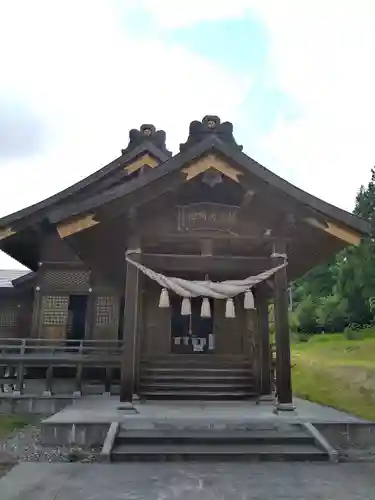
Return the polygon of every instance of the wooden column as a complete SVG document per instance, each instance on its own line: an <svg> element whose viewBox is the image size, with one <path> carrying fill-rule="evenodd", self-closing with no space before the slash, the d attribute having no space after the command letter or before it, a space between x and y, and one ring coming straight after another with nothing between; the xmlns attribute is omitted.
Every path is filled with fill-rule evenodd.
<svg viewBox="0 0 375 500"><path fill-rule="evenodd" d="M138 322L138 317L139 307L138 303L140 294L139 279L139 270L134 266L126 261L125 298L124 322L123 333L123 351L121 369L121 381L120 402L132 402L134 390L136 374L136 362ZM141 253L138 247L135 253L131 253L131 259L140 262Z"/></svg>
<svg viewBox="0 0 375 500"><path fill-rule="evenodd" d="M256 302L258 317L258 322L260 345L261 360L260 377L260 389L261 395L270 395L272 391L271 382L271 356L270 347L269 328L268 305L268 300L265 288L266 287L260 286L257 289Z"/></svg>
<svg viewBox="0 0 375 500"><path fill-rule="evenodd" d="M274 280L274 304L275 326L276 348L276 380L278 401L277 406L277 410L293 410L291 375L290 346L290 337L288 315L288 299L287 268L285 267L275 273ZM279 241L274 244L273 260L276 266L281 264L285 261L283 255L286 255L286 246L284 241Z"/></svg>
<svg viewBox="0 0 375 500"><path fill-rule="evenodd" d="M40 288L41 287L37 286L34 289L33 308L32 313L31 338L38 338L40 337L40 333L39 329L40 323L41 300L41 295ZM20 336L24 337L26 336L24 333Z"/></svg>

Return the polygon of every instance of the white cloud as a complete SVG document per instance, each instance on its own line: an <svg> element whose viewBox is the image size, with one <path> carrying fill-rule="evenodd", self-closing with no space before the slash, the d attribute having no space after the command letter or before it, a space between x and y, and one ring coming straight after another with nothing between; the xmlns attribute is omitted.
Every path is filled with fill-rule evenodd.
<svg viewBox="0 0 375 500"><path fill-rule="evenodd" d="M286 173L299 186L328 201L349 210L353 208L355 195L362 183L367 184L375 156L375 149L373 137L373 117L375 113L375 74L372 63L375 40L375 3L371 0L362 0L358 2L333 0L329 1L318 0L310 1L286 0L282 2L272 1L257 3L256 9L268 28L271 38L271 59L274 82L297 102L300 110L300 118L293 122L280 121L268 136L263 138L263 149L270 152L270 164L275 165L278 171Z"/></svg>
<svg viewBox="0 0 375 500"><path fill-rule="evenodd" d="M52 136L48 149L31 158L8 161L0 165L0 176L7 189L3 189L0 201L0 215L5 215L36 202L62 189L93 172L116 157L127 143L129 129L150 122L167 131L168 146L174 149L187 138L189 121L210 113L220 114L223 118L235 120L236 112L251 85L249 79L230 74L215 63L178 47L167 46L156 39L134 39L125 32L119 22L115 3L104 1L63 1L5 2L0 1L0 57L3 70L0 85L0 94L31 103L48 126ZM0 267L12 267L16 264L5 256L0 254ZM22 5L22 16L18 15Z"/></svg>
<svg viewBox="0 0 375 500"><path fill-rule="evenodd" d="M199 21L232 18L243 18L251 10L264 25L269 34L271 46L268 72L271 85L282 90L294 100L299 110L299 120L288 121L281 117L271 132L256 144L257 159L303 189L345 209L352 210L356 193L362 183L367 184L375 158L375 149L373 137L373 118L375 114L375 73L372 62L375 43L375 2L371 0L282 0L234 0L226 2L192 0L183 3L170 0L137 0L152 13L161 26L175 27L191 25Z"/></svg>

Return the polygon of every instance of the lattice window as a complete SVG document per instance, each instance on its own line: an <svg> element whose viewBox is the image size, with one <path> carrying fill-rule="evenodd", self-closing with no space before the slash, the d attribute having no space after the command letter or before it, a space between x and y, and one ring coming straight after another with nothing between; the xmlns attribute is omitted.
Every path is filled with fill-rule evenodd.
<svg viewBox="0 0 375 500"><path fill-rule="evenodd" d="M43 296L42 300L43 320L43 325L51 326L66 325L67 321L68 310L69 302L69 297L65 296Z"/></svg>
<svg viewBox="0 0 375 500"><path fill-rule="evenodd" d="M5 326L12 327L17 326L18 320L18 309L14 309L8 308L10 309L4 309L0 310L0 326Z"/></svg>
<svg viewBox="0 0 375 500"><path fill-rule="evenodd" d="M111 296L98 296L96 303L96 326L108 326L113 325L116 321L116 303L117 297Z"/></svg>
<svg viewBox="0 0 375 500"><path fill-rule="evenodd" d="M58 287L69 288L89 288L89 278L90 276L89 271L81 270L47 270L44 275L44 283L49 285L53 285Z"/></svg>

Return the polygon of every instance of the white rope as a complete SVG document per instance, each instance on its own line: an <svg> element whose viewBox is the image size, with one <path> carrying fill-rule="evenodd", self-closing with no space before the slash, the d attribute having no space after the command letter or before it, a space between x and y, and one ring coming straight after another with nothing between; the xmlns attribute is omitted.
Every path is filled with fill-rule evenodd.
<svg viewBox="0 0 375 500"><path fill-rule="evenodd" d="M126 259L128 262L136 267L147 276L158 283L162 288L171 290L180 296L189 298L203 296L218 299L228 299L245 292L255 285L269 278L275 273L287 265L286 261L282 264L269 270L264 271L257 275L249 277L243 280L230 280L221 282L201 281L191 281L175 277L167 277L162 274L156 272L139 263L132 260L127 252Z"/></svg>

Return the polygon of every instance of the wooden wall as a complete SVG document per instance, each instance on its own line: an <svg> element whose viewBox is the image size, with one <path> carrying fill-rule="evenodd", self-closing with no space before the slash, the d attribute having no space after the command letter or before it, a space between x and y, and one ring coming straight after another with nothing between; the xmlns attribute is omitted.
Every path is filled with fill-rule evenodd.
<svg viewBox="0 0 375 500"><path fill-rule="evenodd" d="M121 298L115 294L107 294L95 296L94 301L91 338L98 340L116 340L118 337L120 306L120 302Z"/></svg>
<svg viewBox="0 0 375 500"><path fill-rule="evenodd" d="M15 293L13 289L9 289L9 295L3 290L0 299L0 338L8 338L29 337L31 333L32 303L32 292Z"/></svg>
<svg viewBox="0 0 375 500"><path fill-rule="evenodd" d="M10 298L2 297L0 299L0 337L4 338L9 337L7 338L18 337L19 335L19 318L20 314L19 299L15 297Z"/></svg>
<svg viewBox="0 0 375 500"><path fill-rule="evenodd" d="M141 348L143 357L154 357L166 355L170 353L171 339L170 309L163 309L159 308L160 286L148 280L147 280L143 291L144 303L144 309ZM248 327L247 314L243 307L243 296L234 298L236 314L236 318L225 318L225 300L215 300L214 307L214 323L215 345L215 353L219 355L238 356L244 355L249 358L249 351L247 338L249 334Z"/></svg>

